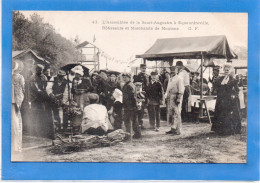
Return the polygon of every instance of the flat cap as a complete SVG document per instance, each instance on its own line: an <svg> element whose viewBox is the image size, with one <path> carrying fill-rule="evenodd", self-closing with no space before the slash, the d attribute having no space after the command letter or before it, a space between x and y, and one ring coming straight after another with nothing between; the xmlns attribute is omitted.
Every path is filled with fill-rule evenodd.
<svg viewBox="0 0 260 183"><path fill-rule="evenodd" d="M65 76L66 75L65 71L61 70L59 70L58 73L58 75L63 76Z"/></svg>
<svg viewBox="0 0 260 183"><path fill-rule="evenodd" d="M146 69L146 64L140 64L140 67L145 67Z"/></svg>
<svg viewBox="0 0 260 183"><path fill-rule="evenodd" d="M129 73L123 73L122 75L123 77L127 77L131 78L131 74Z"/></svg>
<svg viewBox="0 0 260 183"><path fill-rule="evenodd" d="M44 68L44 66L40 64L38 64L37 63L36 68L39 68L43 70Z"/></svg>
<svg viewBox="0 0 260 183"><path fill-rule="evenodd" d="M177 61L176 64L176 66L183 66L183 62L181 61Z"/></svg>
<svg viewBox="0 0 260 183"><path fill-rule="evenodd" d="M153 71L152 70L151 75L157 75L159 74L155 71Z"/></svg>

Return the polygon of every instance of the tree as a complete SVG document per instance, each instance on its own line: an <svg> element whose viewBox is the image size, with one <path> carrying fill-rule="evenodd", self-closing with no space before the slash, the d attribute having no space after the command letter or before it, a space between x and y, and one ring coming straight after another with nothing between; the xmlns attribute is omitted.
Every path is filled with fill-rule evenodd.
<svg viewBox="0 0 260 183"><path fill-rule="evenodd" d="M60 67L69 63L75 62L78 54L79 54L75 48L74 41L71 41L65 38L56 32L53 26L48 23L45 23L42 17L35 13L31 15L30 20L26 19L23 14L18 11L14 11L13 16L13 41L12 45L14 50L32 49L40 56L47 60L51 63L51 67L56 70Z"/></svg>

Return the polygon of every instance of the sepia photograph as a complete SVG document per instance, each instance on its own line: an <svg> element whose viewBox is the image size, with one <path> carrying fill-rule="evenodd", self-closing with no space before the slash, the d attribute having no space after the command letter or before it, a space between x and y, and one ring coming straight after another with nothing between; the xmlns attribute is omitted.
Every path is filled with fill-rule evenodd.
<svg viewBox="0 0 260 183"><path fill-rule="evenodd" d="M103 162L174 163L247 163L247 89L248 67L248 13L210 13L188 12L131 12L109 11L20 11L12 11L12 94L11 117L11 162Z"/></svg>

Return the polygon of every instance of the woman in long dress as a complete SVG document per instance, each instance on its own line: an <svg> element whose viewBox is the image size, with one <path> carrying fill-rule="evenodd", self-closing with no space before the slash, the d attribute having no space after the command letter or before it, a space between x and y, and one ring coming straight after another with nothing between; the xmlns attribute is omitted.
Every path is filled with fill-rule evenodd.
<svg viewBox="0 0 260 183"><path fill-rule="evenodd" d="M20 110L22 103L24 99L24 78L20 73L23 69L23 65L21 61L16 61L13 63L12 74L12 110L11 129L11 133L12 143L11 148L12 146L12 152L21 152L22 150L22 119Z"/></svg>
<svg viewBox="0 0 260 183"><path fill-rule="evenodd" d="M225 64L224 67L225 76L219 77L218 81L216 82L217 96L214 119L211 130L214 131L219 134L228 135L239 133L241 132L241 124L240 105L238 93L239 93L238 82L238 81L234 76L234 71L233 67L229 64Z"/></svg>

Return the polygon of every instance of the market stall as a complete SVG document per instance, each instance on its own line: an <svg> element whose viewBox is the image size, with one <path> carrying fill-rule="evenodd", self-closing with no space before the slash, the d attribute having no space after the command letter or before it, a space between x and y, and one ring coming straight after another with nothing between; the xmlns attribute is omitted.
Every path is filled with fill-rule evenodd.
<svg viewBox="0 0 260 183"><path fill-rule="evenodd" d="M228 62L232 59L236 59L237 55L233 52L229 46L227 39L225 35L218 35L216 36L190 37L171 38L157 39L155 43L143 54L139 55L136 55L136 58L143 58L144 64L147 61L160 61L169 62L171 66L175 59L201 59L200 70L200 82L203 83L203 68L205 60L214 59L226 59ZM203 96L203 86L201 83L200 88L199 104L200 108L200 117L203 117L203 104L207 109L206 104L207 98ZM208 116L209 120L210 120L209 114Z"/></svg>

